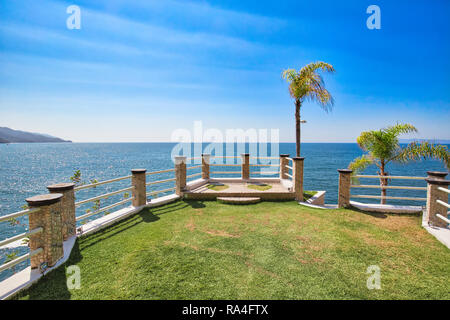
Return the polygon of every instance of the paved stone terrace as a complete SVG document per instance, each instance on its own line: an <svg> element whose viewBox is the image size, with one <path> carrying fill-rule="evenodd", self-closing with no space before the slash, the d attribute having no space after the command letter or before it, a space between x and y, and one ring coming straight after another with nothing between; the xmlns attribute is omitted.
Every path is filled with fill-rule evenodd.
<svg viewBox="0 0 450 320"><path fill-rule="evenodd" d="M199 186L193 188L184 193L187 199L199 199L210 200L215 199L218 197L259 197L263 200L293 200L295 197L293 192L289 190L289 183L283 183L278 179L251 179L247 180L237 179L210 179L209 181ZM259 183L267 184L272 186L272 188L264 191L260 190L251 189L247 187L250 184L257 184ZM224 184L228 186L228 189L217 191L207 188L208 184L217 184Z"/></svg>

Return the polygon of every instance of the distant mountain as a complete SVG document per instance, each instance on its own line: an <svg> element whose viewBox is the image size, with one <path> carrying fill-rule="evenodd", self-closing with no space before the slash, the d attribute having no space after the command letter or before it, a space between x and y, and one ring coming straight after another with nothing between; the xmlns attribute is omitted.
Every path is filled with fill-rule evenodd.
<svg viewBox="0 0 450 320"><path fill-rule="evenodd" d="M422 142L426 141L430 143L439 144L450 144L450 140L442 139L399 139L399 142L402 143L407 144L414 141Z"/></svg>
<svg viewBox="0 0 450 320"><path fill-rule="evenodd" d="M0 143L47 143L68 142L72 142L65 140L45 134L41 134L15 130L5 127L0 127Z"/></svg>

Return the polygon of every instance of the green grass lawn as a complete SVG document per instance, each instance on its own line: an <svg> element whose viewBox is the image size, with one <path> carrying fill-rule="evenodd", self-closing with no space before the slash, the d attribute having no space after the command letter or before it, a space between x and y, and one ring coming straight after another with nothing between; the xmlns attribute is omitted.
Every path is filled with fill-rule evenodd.
<svg viewBox="0 0 450 320"><path fill-rule="evenodd" d="M450 299L449 287L450 251L420 227L421 217L364 213L352 210L323 210L304 207L294 202L262 202L254 205L240 206L225 205L212 201L179 201L159 208L147 209L132 217L93 235L79 238L66 265L50 273L29 289L20 294L19 298L30 299L404 299ZM81 290L67 290L65 269L70 265L78 265L81 270ZM369 265L378 265L381 269L381 290L368 290L366 286L368 275L366 271Z"/></svg>
<svg viewBox="0 0 450 320"><path fill-rule="evenodd" d="M308 200L309 199L314 196L317 192L318 191L304 191L303 194L304 201Z"/></svg>
<svg viewBox="0 0 450 320"><path fill-rule="evenodd" d="M209 184L206 186L209 190L210 189L214 191L221 191L229 188L229 186L224 184Z"/></svg>
<svg viewBox="0 0 450 320"><path fill-rule="evenodd" d="M271 185L260 183L262 184L249 184L248 183L247 188L261 191L265 191L271 189L272 187Z"/></svg>

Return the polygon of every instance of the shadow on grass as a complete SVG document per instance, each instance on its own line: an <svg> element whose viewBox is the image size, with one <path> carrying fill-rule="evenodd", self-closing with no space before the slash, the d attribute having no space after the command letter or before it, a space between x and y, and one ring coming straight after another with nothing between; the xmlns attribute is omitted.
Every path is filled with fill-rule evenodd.
<svg viewBox="0 0 450 320"><path fill-rule="evenodd" d="M66 268L72 265L77 265L83 258L79 246L79 241L77 240L73 247L68 261L56 269L44 276L35 284L29 288L19 293L11 299L15 299L14 300L26 297L31 300L67 300L71 298L71 293L67 286L67 277L71 275L66 275Z"/></svg>
<svg viewBox="0 0 450 320"><path fill-rule="evenodd" d="M349 210L347 211L352 211L360 213L371 216L376 218L383 219L384 219L388 217L387 214L379 212L364 211L355 207L351 206L345 209Z"/></svg>

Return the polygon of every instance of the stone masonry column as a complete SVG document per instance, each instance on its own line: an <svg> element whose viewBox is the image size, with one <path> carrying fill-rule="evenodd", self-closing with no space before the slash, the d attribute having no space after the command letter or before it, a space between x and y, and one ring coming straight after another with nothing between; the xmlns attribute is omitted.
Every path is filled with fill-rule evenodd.
<svg viewBox="0 0 450 320"><path fill-rule="evenodd" d="M175 167L176 187L176 194L180 196L183 196L183 192L186 186L186 156L176 156L175 159Z"/></svg>
<svg viewBox="0 0 450 320"><path fill-rule="evenodd" d="M31 251L42 248L43 252L32 257L31 258L31 269L41 268L45 269L42 265L46 263L48 267L54 266L58 260L62 258L64 254L63 251L62 213L61 200L64 194L56 193L52 193L33 197L26 199L26 200L30 208L37 208L41 209L37 212L29 214L29 229L32 230L36 228L41 227L44 231L30 236L29 246Z"/></svg>
<svg viewBox="0 0 450 320"><path fill-rule="evenodd" d="M51 194L58 193L63 195L61 201L61 206L62 214L61 212L62 222L62 228L63 240L66 240L72 236L76 236L76 227L75 204L75 200L74 183L60 183L47 186L47 188Z"/></svg>
<svg viewBox="0 0 450 320"><path fill-rule="evenodd" d="M429 178L441 180L445 180L445 178L448 174L448 172L429 171L428 171L427 172L427 178Z"/></svg>
<svg viewBox="0 0 450 320"><path fill-rule="evenodd" d="M132 199L132 204L134 207L138 207L146 205L147 201L146 190L146 169L133 169L131 170L132 174L132 180L131 180L133 188L132 191L133 201Z"/></svg>
<svg viewBox="0 0 450 320"><path fill-rule="evenodd" d="M304 157L293 157L293 172L292 176L293 180L293 190L295 194L295 200L298 201L303 201L303 177Z"/></svg>
<svg viewBox="0 0 450 320"><path fill-rule="evenodd" d="M209 154L202 154L202 179L209 179L210 177L210 159L211 155Z"/></svg>
<svg viewBox="0 0 450 320"><path fill-rule="evenodd" d="M289 163L289 160L287 159L289 156L289 154L280 154L279 157L280 157L279 162L280 160L280 167L279 178L282 179L288 179L288 176L285 174L288 173L288 169L287 167Z"/></svg>
<svg viewBox="0 0 450 320"><path fill-rule="evenodd" d="M350 204L350 192L351 174L353 171L349 169L338 169L339 175L339 179L338 200L338 207L341 208L345 208L349 206Z"/></svg>
<svg viewBox="0 0 450 320"><path fill-rule="evenodd" d="M249 158L249 154L247 153L243 154L241 154L242 160L241 171L241 175L243 180L248 180L250 177Z"/></svg>
<svg viewBox="0 0 450 320"><path fill-rule="evenodd" d="M428 184L427 187L427 216L425 221L430 225L444 228L447 227L447 223L435 215L439 214L443 216L443 217L447 217L448 208L436 202L436 200L440 200L444 202L444 203L448 203L448 193L443 191L439 190L439 187L446 189L448 189L448 185L450 184L450 180L444 180L428 178L424 180L426 180Z"/></svg>

